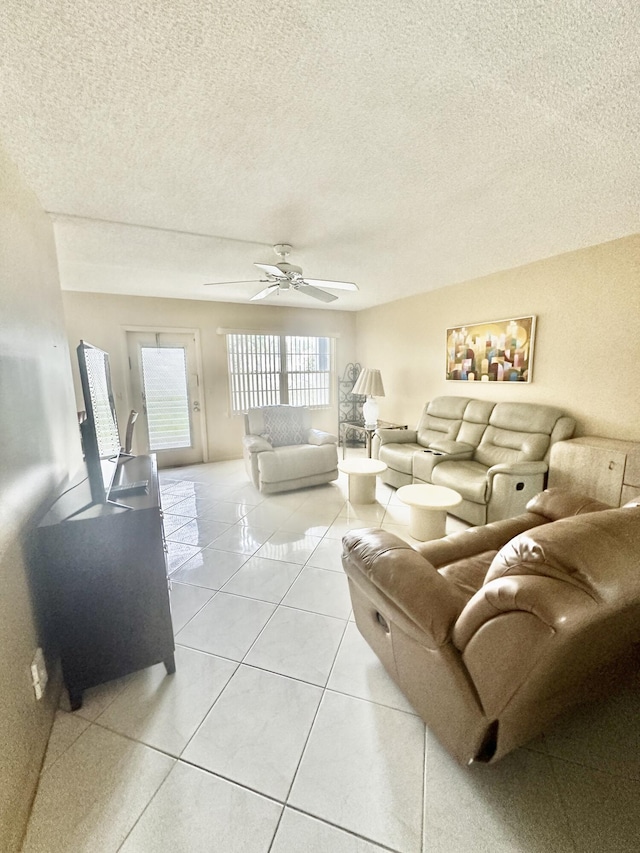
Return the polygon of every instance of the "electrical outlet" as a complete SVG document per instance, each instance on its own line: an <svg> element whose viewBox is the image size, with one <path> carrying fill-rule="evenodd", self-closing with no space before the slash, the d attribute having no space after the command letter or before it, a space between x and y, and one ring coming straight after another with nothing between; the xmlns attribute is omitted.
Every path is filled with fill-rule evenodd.
<svg viewBox="0 0 640 853"><path fill-rule="evenodd" d="M40 700L44 694L44 692L48 679L48 675L43 650L40 646L36 651L30 668L33 688L35 693L36 700Z"/></svg>

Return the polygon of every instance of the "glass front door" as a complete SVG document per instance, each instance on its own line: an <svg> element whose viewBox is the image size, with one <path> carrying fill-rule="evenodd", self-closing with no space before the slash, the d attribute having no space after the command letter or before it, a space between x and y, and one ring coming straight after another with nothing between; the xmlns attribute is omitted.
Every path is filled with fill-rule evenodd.
<svg viewBox="0 0 640 853"><path fill-rule="evenodd" d="M157 455L159 467L164 467L194 464L203 461L203 437L202 409L200 398L200 379L198 374L194 335L187 333L153 333L131 332L127 334L131 369L131 386L133 405L139 412L138 428L142 434L138 436L138 447L141 440L146 440L146 451Z"/></svg>

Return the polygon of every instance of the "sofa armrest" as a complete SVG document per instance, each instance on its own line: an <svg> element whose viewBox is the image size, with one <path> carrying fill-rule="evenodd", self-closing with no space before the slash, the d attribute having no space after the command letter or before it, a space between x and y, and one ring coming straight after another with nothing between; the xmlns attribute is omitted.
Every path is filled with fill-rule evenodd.
<svg viewBox="0 0 640 853"><path fill-rule="evenodd" d="M496 464L488 468L487 473L490 482L496 474L510 475L520 477L520 476L546 474L549 465L543 461L523 461L512 463L502 463Z"/></svg>
<svg viewBox="0 0 640 853"><path fill-rule="evenodd" d="M598 604L587 592L553 577L543 576L521 575L503 576L490 581L480 588L468 602L457 621L454 632L454 642L459 651L463 652L480 629L501 614L513 611L522 611L532 614L552 632L562 631L572 620L572 616L584 609L595 610Z"/></svg>
<svg viewBox="0 0 640 853"><path fill-rule="evenodd" d="M474 445L447 439L440 439L429 444L429 449L445 454L450 459L458 459L471 458L475 449Z"/></svg>
<svg viewBox="0 0 640 853"><path fill-rule="evenodd" d="M557 487L544 490L531 499L526 506L528 512L536 513L543 516L551 521L585 513L610 509L610 506L587 496L568 491L562 488Z"/></svg>
<svg viewBox="0 0 640 853"><path fill-rule="evenodd" d="M562 656L571 673L579 671L592 656L587 640L589 624L597 623L599 603L586 592L555 578L520 575L516 577L501 577L486 584L470 600L457 621L453 633L453 642L462 655L464 663L475 686L486 715L490 718L497 717L537 669L546 682L552 676L555 657ZM575 641L583 633L587 649L581 651ZM544 661L544 671L538 670Z"/></svg>
<svg viewBox="0 0 640 853"><path fill-rule="evenodd" d="M254 453L273 450L273 447L269 441L261 436L253 435L245 435L243 438L243 444L246 450L251 453Z"/></svg>
<svg viewBox="0 0 640 853"><path fill-rule="evenodd" d="M307 443L312 445L321 446L329 444L338 444L338 439L336 435L317 429L309 429L307 436Z"/></svg>
<svg viewBox="0 0 640 853"><path fill-rule="evenodd" d="M379 440L381 445L389 443L417 443L417 430L411 430L384 428L378 428L375 433Z"/></svg>
<svg viewBox="0 0 640 853"><path fill-rule="evenodd" d="M357 583L363 577L375 586L385 599L397 607L413 624L430 637L437 647L448 642L454 624L466 601L454 585L441 576L430 563L402 539L386 531L375 529L359 529L347 533L343 538L343 565L346 573Z"/></svg>

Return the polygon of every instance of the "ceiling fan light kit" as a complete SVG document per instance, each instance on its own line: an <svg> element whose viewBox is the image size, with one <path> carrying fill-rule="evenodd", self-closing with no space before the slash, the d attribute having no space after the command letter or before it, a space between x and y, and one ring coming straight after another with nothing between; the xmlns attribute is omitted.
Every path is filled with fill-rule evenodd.
<svg viewBox="0 0 640 853"><path fill-rule="evenodd" d="M281 259L279 263L273 265L269 264L253 263L257 268L263 271L266 278L255 280L255 283L260 283L268 285L249 299L251 301L260 300L274 293L278 294L282 291L295 290L326 303L335 301L338 297L321 288L326 288L350 291L358 291L356 283L349 282L304 278L302 269L285 261L293 249L289 244L283 243L274 245L274 251ZM254 281L238 281L236 282L223 282L207 283L206 286L235 284L254 283Z"/></svg>

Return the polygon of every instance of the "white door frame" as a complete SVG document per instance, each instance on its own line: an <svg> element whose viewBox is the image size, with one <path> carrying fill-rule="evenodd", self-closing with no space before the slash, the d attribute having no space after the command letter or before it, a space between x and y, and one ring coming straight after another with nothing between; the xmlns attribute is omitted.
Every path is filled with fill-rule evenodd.
<svg viewBox="0 0 640 853"><path fill-rule="evenodd" d="M209 459L209 449L207 437L206 404L206 396L204 386L203 364L201 346L200 329L196 328L171 326L150 326L126 325L121 327L122 331L122 348L124 364L129 366L129 354L127 338L127 332L154 334L189 334L194 336L195 348L196 370L201 383L200 406L200 412L192 412L194 428L198 430L201 440L203 463L207 463ZM129 370L126 393L128 408L132 409L130 372Z"/></svg>

